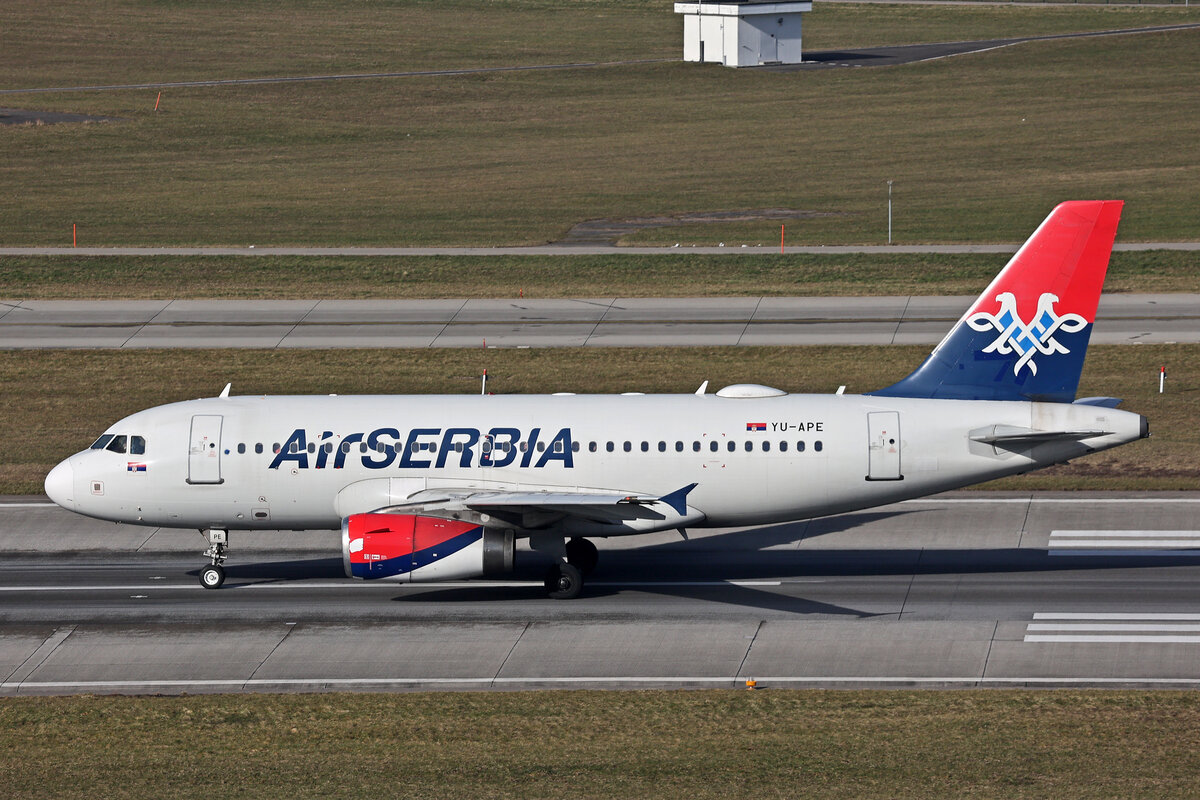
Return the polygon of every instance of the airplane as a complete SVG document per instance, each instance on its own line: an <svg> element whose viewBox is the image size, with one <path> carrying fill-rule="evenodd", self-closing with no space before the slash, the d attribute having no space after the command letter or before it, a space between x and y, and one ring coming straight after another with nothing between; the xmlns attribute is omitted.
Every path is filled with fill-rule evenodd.
<svg viewBox="0 0 1200 800"><path fill-rule="evenodd" d="M793 394L761 384L738 384L710 393L706 382L693 394L493 396L231 396L228 384L218 397L162 405L122 418L85 450L56 465L45 478L45 492L57 505L80 514L127 524L198 529L208 537L200 583L211 590L223 585L230 531L340 529L346 576L419 583L497 575L512 570L517 539L550 559L544 587L553 598L576 598L599 557L591 539L687 528L743 526L787 522L885 505L1049 466L1149 436L1146 417L1117 409L1117 398L1075 396L1123 203L1119 201L1070 201L1056 207L917 369L895 384L866 394Z"/></svg>

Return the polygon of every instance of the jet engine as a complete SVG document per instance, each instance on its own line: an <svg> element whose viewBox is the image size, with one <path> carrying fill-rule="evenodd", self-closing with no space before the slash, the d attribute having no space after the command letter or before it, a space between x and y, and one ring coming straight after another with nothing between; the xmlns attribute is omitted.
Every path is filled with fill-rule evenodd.
<svg viewBox="0 0 1200 800"><path fill-rule="evenodd" d="M429 582L460 579L505 573L513 568L514 532L488 529L475 523L420 515L363 513L352 515L342 521L343 562L347 576L365 579L387 578L401 582Z"/></svg>

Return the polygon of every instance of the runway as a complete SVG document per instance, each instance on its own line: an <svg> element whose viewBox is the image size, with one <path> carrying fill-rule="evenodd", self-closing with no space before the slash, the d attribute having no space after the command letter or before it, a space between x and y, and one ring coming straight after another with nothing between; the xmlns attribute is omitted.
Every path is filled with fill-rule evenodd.
<svg viewBox="0 0 1200 800"><path fill-rule="evenodd" d="M753 677L761 688L816 686L1200 686L1200 494L1034 494L963 492L820 520L759 528L652 535L600 542L601 564L578 601L546 600L538 580L544 562L522 551L513 579L409 587L355 582L341 577L340 537L334 532L234 534L228 583L218 592L200 589L195 576L204 542L196 532L135 528L85 520L29 497L0 505L0 694L557 688L736 687Z"/></svg>
<svg viewBox="0 0 1200 800"><path fill-rule="evenodd" d="M15 301L0 305L0 349L81 348L338 348L714 346L850 344L859 345L935 345L975 298L902 296L838 298L802 297L388 300L148 300L124 301ZM1128 295L1103 295L1091 340L1095 344L1200 343L1200 294Z"/></svg>

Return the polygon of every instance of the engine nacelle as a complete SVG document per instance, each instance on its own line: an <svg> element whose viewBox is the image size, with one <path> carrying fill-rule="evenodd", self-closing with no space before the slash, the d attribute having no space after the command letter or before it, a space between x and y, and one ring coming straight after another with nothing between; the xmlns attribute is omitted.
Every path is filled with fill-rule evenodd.
<svg viewBox="0 0 1200 800"><path fill-rule="evenodd" d="M501 574L513 568L514 536L511 531L490 530L474 523L417 515L368 513L351 515L343 520L342 535L344 568L348 576L365 579L386 578L402 582L431 582Z"/></svg>

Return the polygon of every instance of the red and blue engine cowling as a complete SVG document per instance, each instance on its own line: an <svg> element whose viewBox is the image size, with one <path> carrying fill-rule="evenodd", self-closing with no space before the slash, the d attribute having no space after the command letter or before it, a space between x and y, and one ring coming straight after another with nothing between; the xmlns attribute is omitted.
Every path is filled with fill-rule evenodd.
<svg viewBox="0 0 1200 800"><path fill-rule="evenodd" d="M366 513L347 516L342 525L343 560L347 576L365 579L389 579L401 582L431 582L501 574L511 571L513 566L514 536L512 532L488 529L474 523L419 515Z"/></svg>

